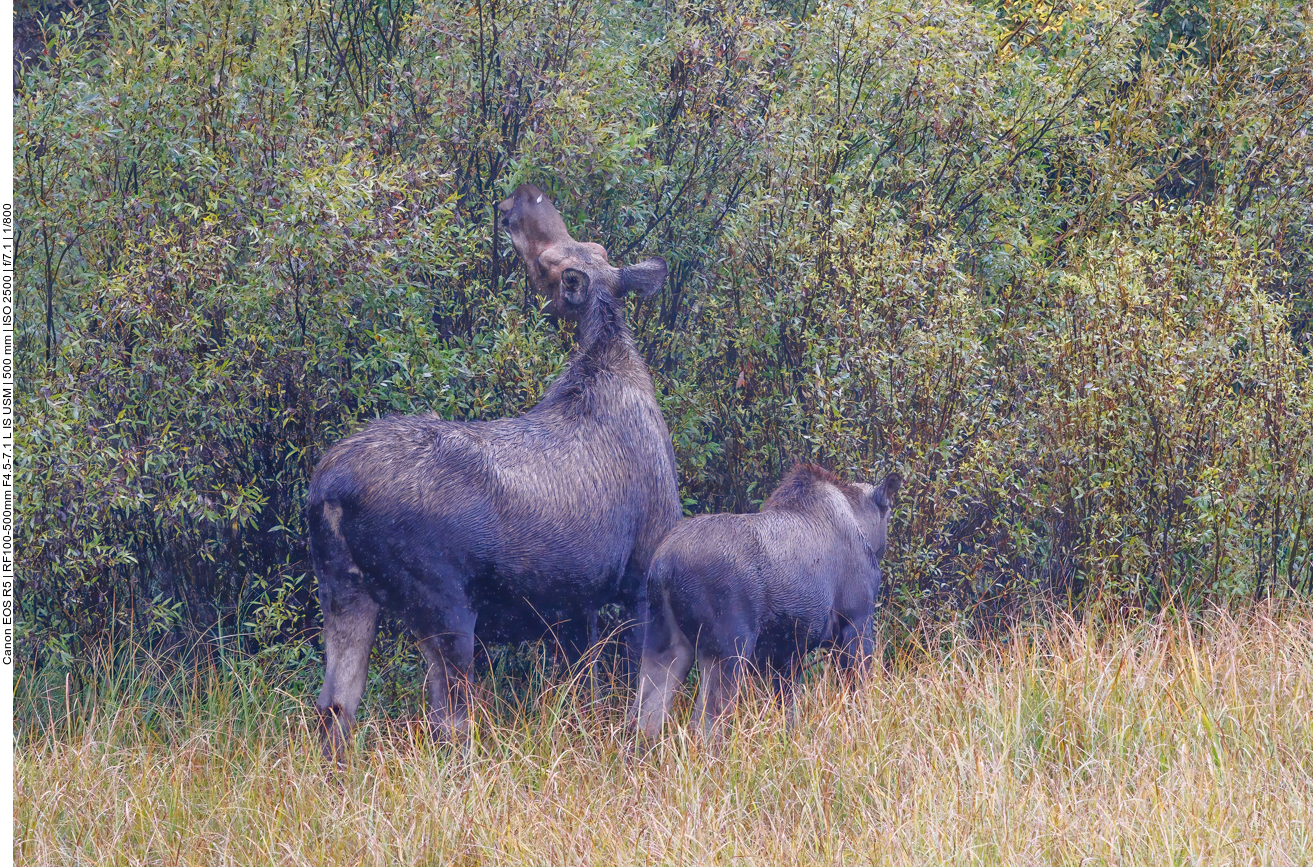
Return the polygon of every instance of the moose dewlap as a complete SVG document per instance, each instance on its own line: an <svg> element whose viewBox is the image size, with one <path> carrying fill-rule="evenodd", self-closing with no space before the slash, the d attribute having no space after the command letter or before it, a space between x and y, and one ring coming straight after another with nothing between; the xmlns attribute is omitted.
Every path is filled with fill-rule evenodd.
<svg viewBox="0 0 1313 867"><path fill-rule="evenodd" d="M846 483L818 466L796 465L757 513L704 515L681 521L659 545L648 573L650 617L643 651L637 705L639 729L650 739L658 736L674 695L696 659L702 679L693 715L707 730L733 697L745 663L771 673L779 686L786 687L796 675L797 662L809 651L824 644L836 646L845 669L865 660L871 655L874 605L882 580L880 564L886 545L888 522L902 477L891 473L880 484Z"/></svg>

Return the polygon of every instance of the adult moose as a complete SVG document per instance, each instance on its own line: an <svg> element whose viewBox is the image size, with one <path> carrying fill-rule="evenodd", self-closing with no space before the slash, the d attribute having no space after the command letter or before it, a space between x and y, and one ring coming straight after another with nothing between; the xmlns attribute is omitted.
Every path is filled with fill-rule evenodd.
<svg viewBox="0 0 1313 867"><path fill-rule="evenodd" d="M365 686L368 660L381 608L396 612L417 639L427 660L428 725L437 738L463 732L468 720L468 679L477 637L510 638L530 620L544 627L564 618L588 623L587 634L595 640L597 609L615 602L632 622L643 614L646 570L655 547L680 516L672 442L656 401L651 377L624 320L624 295L652 296L662 287L668 268L659 257L624 268L613 268L602 246L574 241L544 191L526 183L498 205L500 228L508 232L535 291L547 299L550 314L577 322L577 344L564 370L533 409L519 417L476 422L448 421L434 414L380 419L331 448L314 471L308 498L309 540L323 614L326 672L318 703L326 756L342 755ZM631 626L627 639L636 658L642 630Z"/></svg>
<svg viewBox="0 0 1313 867"><path fill-rule="evenodd" d="M749 661L773 674L779 688L787 688L803 655L822 644L837 646L844 669L865 661L871 655L874 604L882 581L880 560L884 553L893 498L901 485L901 477L891 473L878 485L845 483L817 465L797 464L773 492L758 514L707 514L682 521L660 544L649 571L649 616L636 704L638 727L648 740L658 737L676 690L687 676L696 655L701 681L693 715L708 735L716 718L734 697L743 665Z"/></svg>

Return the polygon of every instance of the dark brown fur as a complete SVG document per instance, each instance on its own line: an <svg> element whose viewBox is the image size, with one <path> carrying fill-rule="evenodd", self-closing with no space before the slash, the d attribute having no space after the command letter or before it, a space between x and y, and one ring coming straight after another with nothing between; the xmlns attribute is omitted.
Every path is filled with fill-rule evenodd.
<svg viewBox="0 0 1313 867"><path fill-rule="evenodd" d="M855 503L862 493L855 485L845 482L828 470L816 464L798 462L784 478L762 506L762 511L773 509L792 509L799 512L814 504L816 498L825 485L834 486Z"/></svg>

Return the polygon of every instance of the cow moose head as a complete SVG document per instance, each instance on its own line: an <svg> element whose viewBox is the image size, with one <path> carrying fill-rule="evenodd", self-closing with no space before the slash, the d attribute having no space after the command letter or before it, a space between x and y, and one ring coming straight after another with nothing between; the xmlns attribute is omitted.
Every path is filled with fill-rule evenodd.
<svg viewBox="0 0 1313 867"><path fill-rule="evenodd" d="M658 256L624 268L613 267L604 248L597 244L577 241L570 236L560 215L542 190L531 184L523 184L498 205L498 226L509 234L513 244L525 264L531 287L540 297L548 300L549 315L576 321L582 320L596 301L620 298L631 292L642 298L650 297L659 291L667 274L666 262Z"/></svg>

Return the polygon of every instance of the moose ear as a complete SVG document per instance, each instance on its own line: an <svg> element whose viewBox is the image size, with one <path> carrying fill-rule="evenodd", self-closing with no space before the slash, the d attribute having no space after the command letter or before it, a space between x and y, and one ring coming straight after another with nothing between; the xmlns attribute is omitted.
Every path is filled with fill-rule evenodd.
<svg viewBox="0 0 1313 867"><path fill-rule="evenodd" d="M590 283L590 279L587 274L579 270L571 268L565 268L561 275L561 291L563 299L571 305L578 305L583 303Z"/></svg>
<svg viewBox="0 0 1313 867"><path fill-rule="evenodd" d="M902 488L903 478L895 471L886 476L873 493L873 498L878 502L882 502L891 507L895 500L897 492Z"/></svg>
<svg viewBox="0 0 1313 867"><path fill-rule="evenodd" d="M653 257L642 262L620 269L616 292L617 298L631 292L636 294L641 298L649 298L659 292L665 281L667 274L667 265L662 257Z"/></svg>

